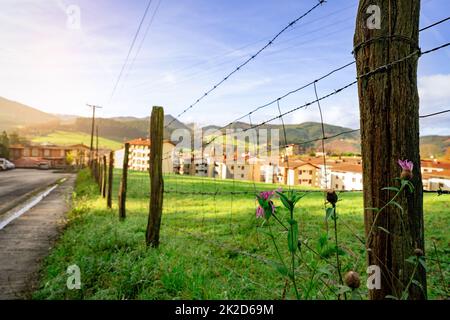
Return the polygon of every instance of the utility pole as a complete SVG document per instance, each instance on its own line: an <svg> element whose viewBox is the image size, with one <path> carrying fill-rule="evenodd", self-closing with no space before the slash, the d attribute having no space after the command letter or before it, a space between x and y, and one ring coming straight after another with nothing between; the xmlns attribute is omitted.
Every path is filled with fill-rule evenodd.
<svg viewBox="0 0 450 320"><path fill-rule="evenodd" d="M375 300L384 299L388 296L411 299L427 299L426 272L419 260L424 252L423 191L419 150L419 99L417 85L417 78L420 0L360 0L359 4L354 41L354 53L357 65L361 134L364 194L365 222L367 259L368 265L379 269L379 288L370 288L369 298ZM397 205L387 206L380 212L372 208L381 208L395 196L397 189L383 190L383 188L394 186L399 187L400 182L394 179L401 176L401 169L397 163L399 159L412 161L414 165L410 181L414 186L413 193L406 188L395 200ZM388 64L391 66L381 69L377 69ZM381 72L366 74L374 70ZM416 263L411 263L411 257L415 259Z"/></svg>
<svg viewBox="0 0 450 320"><path fill-rule="evenodd" d="M91 133L90 150L89 161L89 165L93 164L92 163L93 157L93 148L94 136L95 118L96 109L100 109L102 108L101 106L86 104L88 107L92 108L92 116Z"/></svg>
<svg viewBox="0 0 450 320"><path fill-rule="evenodd" d="M99 155L99 129L97 125L96 127L96 159L98 159Z"/></svg>
<svg viewBox="0 0 450 320"><path fill-rule="evenodd" d="M98 126L96 126L96 140L95 155L94 159L95 171L96 175L95 175L97 183L100 184L99 180L100 172L100 164L98 150Z"/></svg>

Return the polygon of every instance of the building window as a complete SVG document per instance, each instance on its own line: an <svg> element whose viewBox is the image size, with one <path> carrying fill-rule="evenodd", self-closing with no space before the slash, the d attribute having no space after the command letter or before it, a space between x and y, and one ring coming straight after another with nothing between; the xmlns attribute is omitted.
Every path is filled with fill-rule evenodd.
<svg viewBox="0 0 450 320"><path fill-rule="evenodd" d="M241 174L241 178L244 178L244 174Z"/></svg>
<svg viewBox="0 0 450 320"><path fill-rule="evenodd" d="M339 187L337 183L335 186L335 189L339 189L337 188Z"/></svg>
<svg viewBox="0 0 450 320"><path fill-rule="evenodd" d="M32 149L31 153L33 157L37 157L38 155L38 149Z"/></svg>

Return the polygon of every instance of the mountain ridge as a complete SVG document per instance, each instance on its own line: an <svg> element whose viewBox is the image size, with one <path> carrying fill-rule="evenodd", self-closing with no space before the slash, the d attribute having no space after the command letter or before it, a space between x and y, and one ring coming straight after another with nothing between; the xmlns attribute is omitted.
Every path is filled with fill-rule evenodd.
<svg viewBox="0 0 450 320"><path fill-rule="evenodd" d="M27 105L0 97L0 131L17 131L25 136L32 137L44 136L56 131L91 133L91 118L62 114L49 114ZM119 142L136 138L148 136L150 121L150 117L120 116L108 118L97 118L96 122L99 127L99 136ZM314 122L305 122L298 124L288 124L284 125L287 141L284 141L284 132L280 132L280 144L299 144L304 147L304 151L311 149L320 150L321 140L304 143L308 141L322 138L322 124ZM325 140L325 147L329 153L360 153L360 136L359 132L344 133L338 137ZM433 136L421 136L421 154L426 156L443 155L450 149L450 136ZM191 124L185 124L169 114L165 114L165 137L169 139L174 130L179 129L192 130ZM353 129L331 124L324 124L325 136L332 136ZM250 129L252 125L245 122L235 122L226 129ZM283 124L266 124L259 127L261 129L276 129L283 130ZM205 130L218 130L223 127L212 124L201 127Z"/></svg>

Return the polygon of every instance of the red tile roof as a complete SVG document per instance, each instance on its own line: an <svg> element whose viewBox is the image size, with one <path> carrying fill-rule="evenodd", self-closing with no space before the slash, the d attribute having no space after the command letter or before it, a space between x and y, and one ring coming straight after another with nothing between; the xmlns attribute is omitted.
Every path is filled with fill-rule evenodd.
<svg viewBox="0 0 450 320"><path fill-rule="evenodd" d="M347 172L362 173L362 167L361 165L353 164L349 164L345 163L343 164L337 164L331 165L331 169L332 171Z"/></svg>
<svg viewBox="0 0 450 320"><path fill-rule="evenodd" d="M147 146L151 146L150 139L149 139L138 138L138 139L131 140L126 143L129 143L131 145L136 145Z"/></svg>
<svg viewBox="0 0 450 320"><path fill-rule="evenodd" d="M138 138L125 142L128 143L131 145L148 146L152 145L150 139ZM168 140L164 140L163 143L169 143L173 145L175 145L175 144Z"/></svg>

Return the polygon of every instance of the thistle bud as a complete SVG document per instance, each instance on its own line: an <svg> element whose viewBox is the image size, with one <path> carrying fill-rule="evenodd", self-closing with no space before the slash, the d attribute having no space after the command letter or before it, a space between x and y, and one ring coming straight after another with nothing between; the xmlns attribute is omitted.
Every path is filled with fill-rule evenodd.
<svg viewBox="0 0 450 320"><path fill-rule="evenodd" d="M356 289L360 287L360 277L358 273L353 271L348 271L350 272L346 273L344 280L346 285L352 289Z"/></svg>
<svg viewBox="0 0 450 320"><path fill-rule="evenodd" d="M335 191L333 190L329 190L328 189L326 198L328 202L334 206L337 202L338 201L338 197Z"/></svg>
<svg viewBox="0 0 450 320"><path fill-rule="evenodd" d="M413 177L413 173L411 171L407 170L402 170L400 178L403 180L411 180Z"/></svg>

